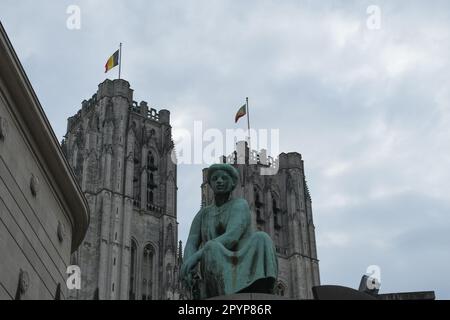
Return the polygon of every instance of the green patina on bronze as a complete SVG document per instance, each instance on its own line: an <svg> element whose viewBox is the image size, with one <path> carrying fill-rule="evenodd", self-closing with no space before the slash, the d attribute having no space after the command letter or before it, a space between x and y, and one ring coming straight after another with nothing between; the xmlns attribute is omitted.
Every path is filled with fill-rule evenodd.
<svg viewBox="0 0 450 320"><path fill-rule="evenodd" d="M263 232L255 232L251 225L251 215L247 201L242 198L230 198L231 193L237 184L239 177L237 170L229 164L214 164L208 170L208 182L214 192L215 203L200 210L195 217L192 223L184 254L184 262L181 269L181 277L185 285L190 289L198 293L196 297L202 299L216 296L233 294L239 292L272 293L278 274L278 264L273 243L269 236ZM199 268L200 277L195 276ZM200 268L196 267L200 262Z"/></svg>

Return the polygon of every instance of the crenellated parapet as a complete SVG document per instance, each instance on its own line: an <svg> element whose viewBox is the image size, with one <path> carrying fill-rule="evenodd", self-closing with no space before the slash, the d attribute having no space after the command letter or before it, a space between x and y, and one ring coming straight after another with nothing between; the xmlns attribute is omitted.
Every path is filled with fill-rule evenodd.
<svg viewBox="0 0 450 320"><path fill-rule="evenodd" d="M303 169L303 162L301 154L294 152L284 153L284 152L279 155L279 163L280 169L292 169L294 168Z"/></svg>
<svg viewBox="0 0 450 320"><path fill-rule="evenodd" d="M239 164L260 165L260 166L274 169L278 169L279 165L279 158L267 155L267 149L262 149L259 151L248 148L247 142L243 141L239 141L236 145L236 151L227 156L222 156L222 163L235 164Z"/></svg>
<svg viewBox="0 0 450 320"><path fill-rule="evenodd" d="M142 116L146 119L148 119L154 121L158 123L170 125L170 111L166 110L167 109L162 109L158 112L156 109L152 108L149 107L147 102L145 101L141 101L138 105L138 102L134 101L132 101L132 103L130 107L130 111L134 113Z"/></svg>
<svg viewBox="0 0 450 320"><path fill-rule="evenodd" d="M130 85L128 81L122 79L118 79L112 80L107 79L103 83L99 84L97 93L98 101L106 97L116 97L120 96L126 99L131 103L133 100L133 91L130 87Z"/></svg>
<svg viewBox="0 0 450 320"><path fill-rule="evenodd" d="M83 100L81 105L81 109L73 116L68 118L68 122L67 131L69 132L73 130L73 128L78 126L85 115L89 113L94 109L98 102L97 98L97 94L95 94L88 100Z"/></svg>
<svg viewBox="0 0 450 320"><path fill-rule="evenodd" d="M107 80L106 80L98 86L98 91L89 99L82 102L80 110L73 116L68 118L67 132L71 132L74 128L79 126L81 121L88 115L92 113L97 107L103 103L107 106L106 115L107 118L111 119L111 113L115 111L110 109L111 104L115 109L125 106L131 114L142 116L145 119L151 120L153 122L170 126L170 111L165 109L157 110L154 108L149 107L148 103L145 101L138 102L133 100L133 91L130 87L129 83L125 80L120 79L112 80ZM121 98L124 100L119 103L114 103L113 99ZM106 100L102 102L105 98Z"/></svg>

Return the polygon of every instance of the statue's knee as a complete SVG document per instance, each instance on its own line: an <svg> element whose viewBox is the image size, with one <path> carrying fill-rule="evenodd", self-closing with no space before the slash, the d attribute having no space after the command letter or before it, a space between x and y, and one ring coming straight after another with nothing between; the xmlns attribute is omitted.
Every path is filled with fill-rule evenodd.
<svg viewBox="0 0 450 320"><path fill-rule="evenodd" d="M272 241L268 234L264 232L260 231L256 232L255 232L254 236L257 240L259 242L272 242Z"/></svg>
<svg viewBox="0 0 450 320"><path fill-rule="evenodd" d="M218 246L220 245L220 243L216 241L208 241L205 246L204 249L204 251L216 251Z"/></svg>

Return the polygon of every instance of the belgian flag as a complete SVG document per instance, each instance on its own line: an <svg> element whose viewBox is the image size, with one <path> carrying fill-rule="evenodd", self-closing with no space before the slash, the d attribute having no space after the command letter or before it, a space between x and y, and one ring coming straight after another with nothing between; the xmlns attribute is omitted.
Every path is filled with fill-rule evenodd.
<svg viewBox="0 0 450 320"><path fill-rule="evenodd" d="M111 69L118 65L119 63L119 58L120 50L117 50L107 61L105 65L105 73L106 73Z"/></svg>
<svg viewBox="0 0 450 320"><path fill-rule="evenodd" d="M240 118L246 115L247 112L246 111L247 107L246 109L246 104L244 104L244 105L240 107L240 108L237 112L235 116L235 123L237 123Z"/></svg>

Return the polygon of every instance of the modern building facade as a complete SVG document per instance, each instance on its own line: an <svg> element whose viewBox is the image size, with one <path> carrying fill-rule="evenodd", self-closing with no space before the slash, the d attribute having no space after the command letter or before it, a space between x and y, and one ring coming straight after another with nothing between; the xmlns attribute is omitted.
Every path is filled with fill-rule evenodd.
<svg viewBox="0 0 450 320"><path fill-rule="evenodd" d="M169 111L150 108L145 101L138 103L133 100L133 91L126 80L106 80L99 85L97 93L87 101L83 101L81 110L74 116L68 119L67 133L62 144L65 153L87 198L91 212L91 221L87 235L80 248L73 256L73 263L79 265L82 271L82 288L71 298L78 299L178 299L180 294L178 274L181 251L178 246L177 199L177 167L172 158L173 145Z"/></svg>
<svg viewBox="0 0 450 320"><path fill-rule="evenodd" d="M85 235L89 222L89 210L87 202L64 155L27 77L1 24L0 25L0 258L0 299L40 300L45 299L65 299L69 296L66 281L69 275L65 273L70 263L71 253L78 247Z"/></svg>
<svg viewBox="0 0 450 320"><path fill-rule="evenodd" d="M254 227L269 234L275 244L279 265L279 275L275 293L286 297L298 299L313 299L312 287L320 284L319 265L317 254L311 199L305 178L304 163L300 154L295 152L289 153L281 153L277 159L268 158L264 149L259 153L249 149L243 141L237 144L237 151L229 157L224 157L223 161L234 165L238 170L240 175L239 184L233 192L232 196L245 198L248 202L252 213ZM202 206L213 204L214 199L212 190L207 182L207 169L203 169L202 196Z"/></svg>

